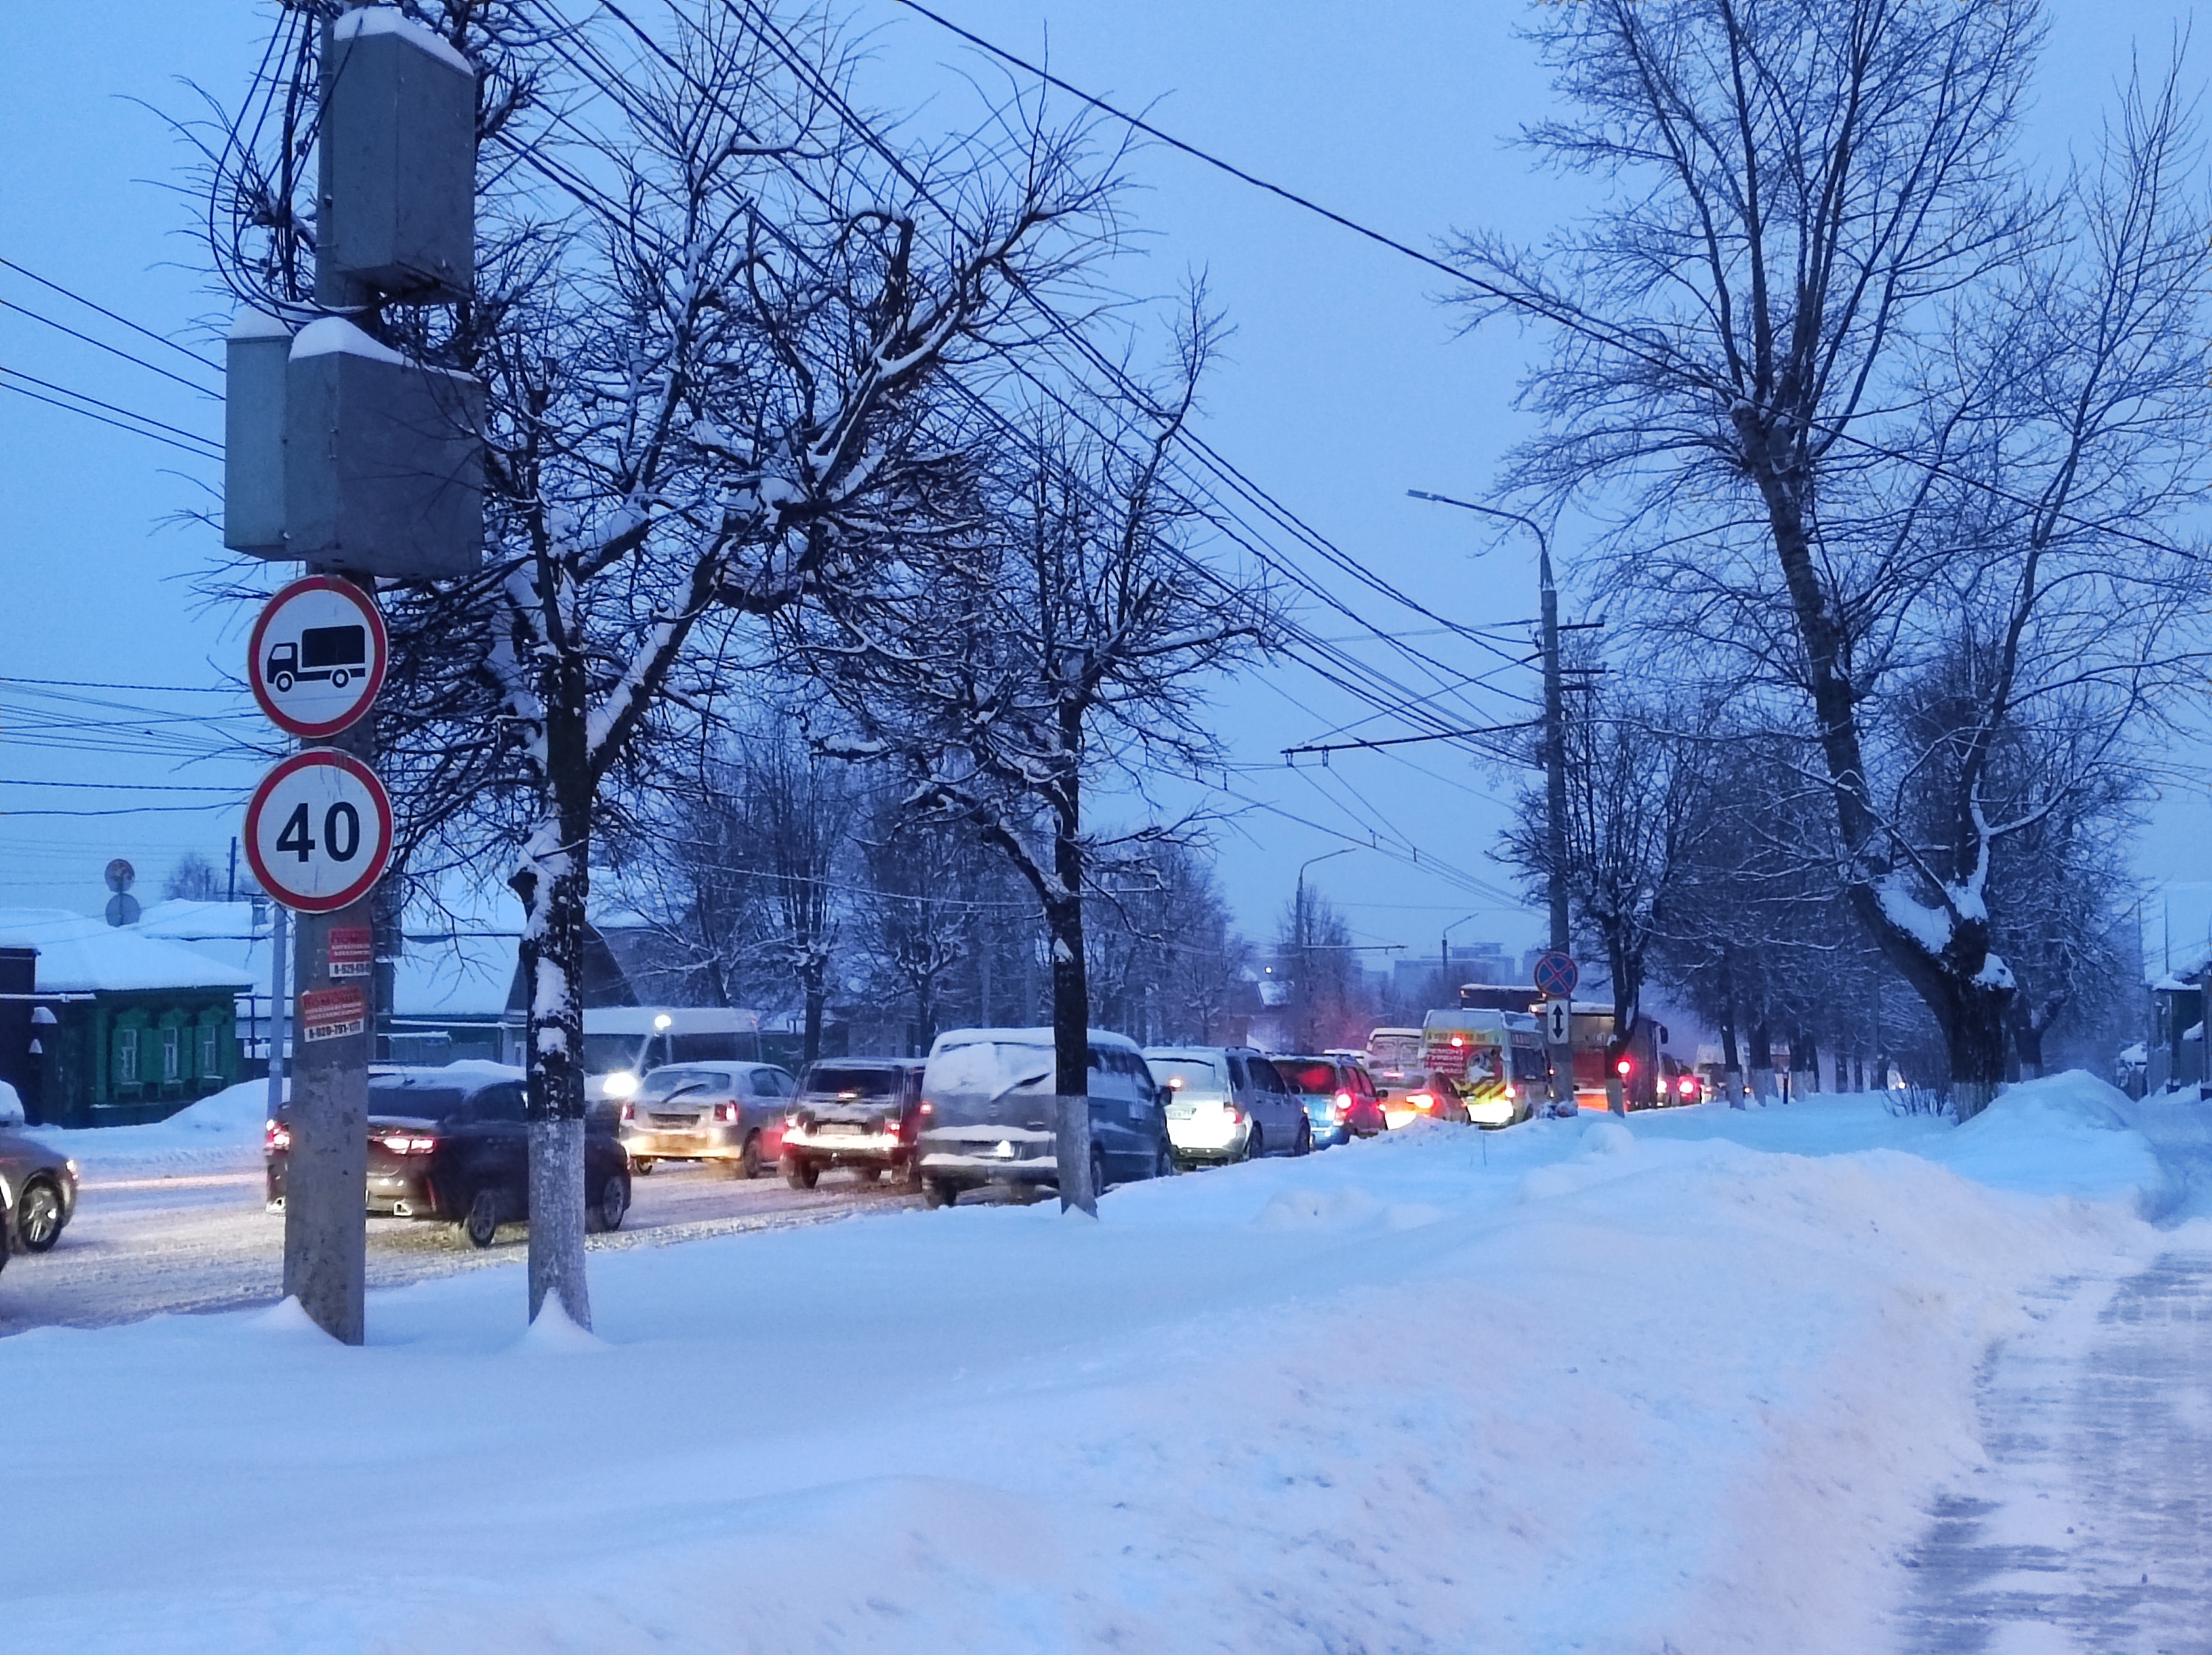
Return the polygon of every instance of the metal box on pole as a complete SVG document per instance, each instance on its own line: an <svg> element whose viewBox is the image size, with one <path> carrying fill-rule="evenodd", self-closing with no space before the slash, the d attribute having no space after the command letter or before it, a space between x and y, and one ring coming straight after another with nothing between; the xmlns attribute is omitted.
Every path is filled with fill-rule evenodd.
<svg viewBox="0 0 2212 1655"><path fill-rule="evenodd" d="M476 93L476 74L467 60L439 36L386 5L348 10L328 25L324 41L320 115L316 297L325 306L346 306L369 302L373 295L413 304L465 298L472 282Z"/></svg>
<svg viewBox="0 0 2212 1655"><path fill-rule="evenodd" d="M280 318L252 308L238 312L226 342L223 543L226 548L270 559L286 559L283 453L285 396L292 331Z"/></svg>
<svg viewBox="0 0 2212 1655"><path fill-rule="evenodd" d="M360 574L438 579L470 574L480 565L483 531L482 453L477 433L483 412L483 386L471 377L412 362L339 318L323 318L304 327L291 344L285 397L284 502L287 556Z"/></svg>

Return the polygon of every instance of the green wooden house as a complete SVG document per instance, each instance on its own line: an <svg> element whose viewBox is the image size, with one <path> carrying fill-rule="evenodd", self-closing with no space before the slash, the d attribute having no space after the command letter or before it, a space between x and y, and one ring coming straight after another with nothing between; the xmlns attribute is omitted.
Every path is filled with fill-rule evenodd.
<svg viewBox="0 0 2212 1655"><path fill-rule="evenodd" d="M251 985L246 974L179 945L60 911L0 911L0 946L35 949L29 1040L24 1053L0 1053L0 1076L15 1082L32 1121L71 1127L135 1124L160 1119L241 1079L236 997Z"/></svg>

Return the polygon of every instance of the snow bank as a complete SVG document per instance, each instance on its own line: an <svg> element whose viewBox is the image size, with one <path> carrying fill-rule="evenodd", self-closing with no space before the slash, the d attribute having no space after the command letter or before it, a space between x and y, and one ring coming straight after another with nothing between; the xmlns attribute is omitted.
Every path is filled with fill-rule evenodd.
<svg viewBox="0 0 2212 1655"><path fill-rule="evenodd" d="M161 1121L138 1125L77 1129L37 1126L26 1129L31 1136L76 1160L88 1179L143 1173L234 1170L259 1167L269 1085L264 1079L241 1082L206 1097Z"/></svg>
<svg viewBox="0 0 2212 1655"><path fill-rule="evenodd" d="M2021 1294L2056 1278L2118 1271L2156 1240L2124 1199L2044 1193L2066 1181L2051 1161L2099 1152L2098 1188L2117 1191L2130 1131L2100 1119L2089 1092L2053 1083L1960 1131L1889 1117L1878 1102L1534 1124L1492 1136L1435 1125L1328 1152L1111 1191L1097 1224L1062 1224L1048 1207L962 1207L593 1256L594 1333L544 1321L525 1337L523 1273L495 1267L372 1297L366 1351L307 1335L295 1312L167 1319L93 1334L44 1331L0 1342L0 1393L10 1397L11 1478L40 1492L40 1516L0 1550L11 1637L107 1651L386 1651L414 1628L473 1652L1149 1650L1850 1652L1889 1647L1897 1555L1920 1537L1930 1499L1978 1466L1974 1376L1992 1341L2024 1325Z"/></svg>

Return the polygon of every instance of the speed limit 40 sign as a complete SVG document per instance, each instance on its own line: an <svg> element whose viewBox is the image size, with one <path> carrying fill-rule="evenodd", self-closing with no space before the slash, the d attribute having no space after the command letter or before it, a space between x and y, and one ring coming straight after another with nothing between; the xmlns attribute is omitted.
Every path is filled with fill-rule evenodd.
<svg viewBox="0 0 2212 1655"><path fill-rule="evenodd" d="M344 907L367 895L389 863L394 834L389 796L373 771L351 755L329 749L310 749L282 761L264 778L248 805L245 837L249 862L263 887L275 900L298 912L322 914Z"/></svg>

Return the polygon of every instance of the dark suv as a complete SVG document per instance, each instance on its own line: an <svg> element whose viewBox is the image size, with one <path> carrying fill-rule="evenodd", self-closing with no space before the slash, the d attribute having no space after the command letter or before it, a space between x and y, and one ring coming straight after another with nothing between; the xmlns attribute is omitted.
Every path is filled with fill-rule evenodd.
<svg viewBox="0 0 2212 1655"><path fill-rule="evenodd" d="M367 1206L370 1213L457 1222L474 1246L488 1248L500 1223L528 1217L528 1129L522 1071L483 1064L445 1067L378 1066L370 1072ZM618 1228L630 1203L631 1178L628 1155L614 1135L611 1112L597 1109L586 1123L585 1170L588 1222L594 1229ZM267 1125L264 1144L269 1203L273 1210L282 1209L291 1132L283 1112Z"/></svg>
<svg viewBox="0 0 2212 1655"><path fill-rule="evenodd" d="M781 1167L793 1189L812 1189L823 1170L842 1166L857 1170L865 1182L876 1182L887 1170L916 1192L922 1189L915 1144L921 1125L923 1059L849 1058L813 1063L803 1074L782 1135Z"/></svg>

